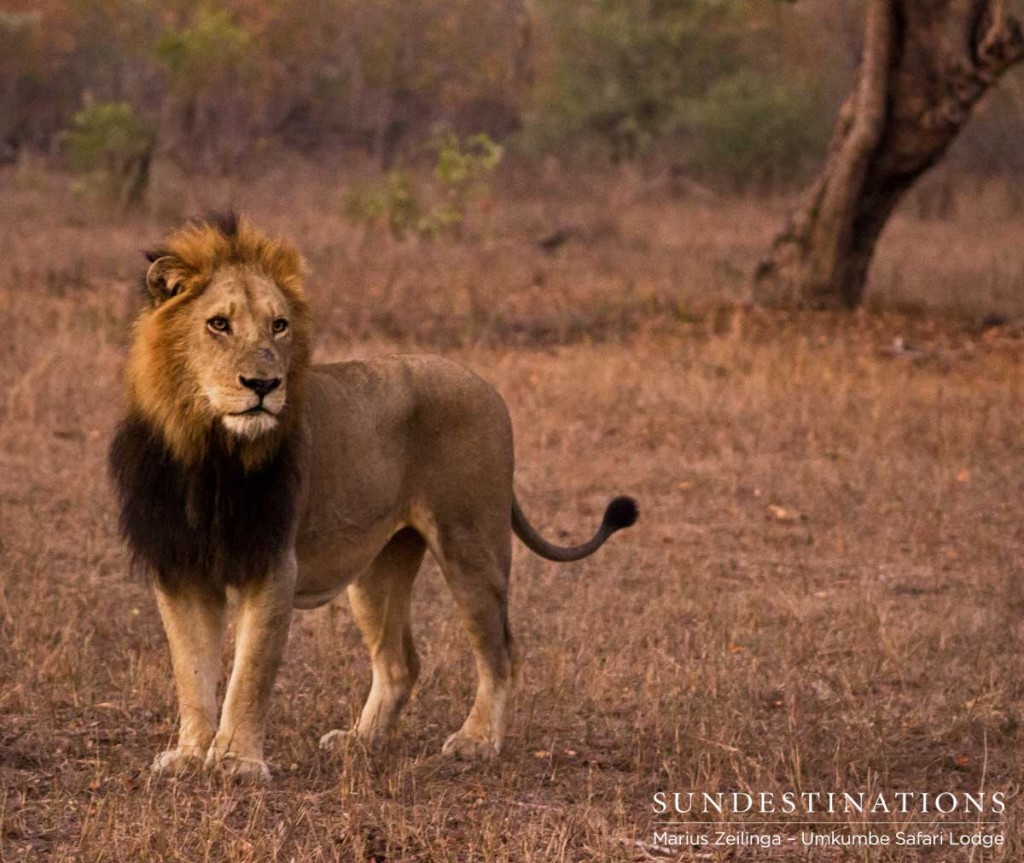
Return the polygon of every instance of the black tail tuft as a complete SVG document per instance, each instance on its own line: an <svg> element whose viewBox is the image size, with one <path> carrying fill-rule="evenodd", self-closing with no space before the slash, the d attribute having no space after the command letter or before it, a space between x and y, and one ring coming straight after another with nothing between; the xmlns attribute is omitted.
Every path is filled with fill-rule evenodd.
<svg viewBox="0 0 1024 863"><path fill-rule="evenodd" d="M636 502L632 497L620 496L613 499L607 507L603 519L603 526L612 532L632 526L638 520L639 512Z"/></svg>

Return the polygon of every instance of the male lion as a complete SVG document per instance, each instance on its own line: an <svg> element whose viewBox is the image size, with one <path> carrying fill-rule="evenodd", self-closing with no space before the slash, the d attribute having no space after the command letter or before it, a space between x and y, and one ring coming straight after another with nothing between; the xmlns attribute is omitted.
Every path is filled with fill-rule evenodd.
<svg viewBox="0 0 1024 863"><path fill-rule="evenodd" d="M268 701L286 641L292 610L321 606L345 589L372 660L372 686L354 734L371 739L391 728L419 673L408 616L411 587L427 547L440 564L469 634L480 679L474 704L462 727L447 739L442 751L458 756L495 756L502 746L514 666L507 611L512 529L532 551L557 562L580 559L596 551L611 534L634 523L637 509L630 498L613 499L594 538L569 549L549 544L531 527L513 495L513 443L506 405L491 386L453 362L430 356L401 356L310 367L310 313L301 287L302 261L292 244L267 237L245 220L230 216L192 223L172 233L154 254L144 281L151 301L136 321L126 372L127 410L111 446L110 465L120 496L120 525L137 565L151 576L170 648L180 712L179 744L155 758L154 771L175 773L198 761L241 777L269 778L262 751ZM219 721L216 694L228 589L238 596L238 615L234 662ZM329 749L345 732L331 731L320 743Z"/></svg>

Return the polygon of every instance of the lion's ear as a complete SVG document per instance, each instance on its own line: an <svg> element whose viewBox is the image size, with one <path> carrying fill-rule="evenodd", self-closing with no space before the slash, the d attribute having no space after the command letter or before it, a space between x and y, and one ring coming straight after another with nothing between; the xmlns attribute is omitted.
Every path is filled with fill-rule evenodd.
<svg viewBox="0 0 1024 863"><path fill-rule="evenodd" d="M187 268L182 260L172 255L164 255L154 258L146 274L146 286L156 306L177 295L182 289L184 280L187 274Z"/></svg>

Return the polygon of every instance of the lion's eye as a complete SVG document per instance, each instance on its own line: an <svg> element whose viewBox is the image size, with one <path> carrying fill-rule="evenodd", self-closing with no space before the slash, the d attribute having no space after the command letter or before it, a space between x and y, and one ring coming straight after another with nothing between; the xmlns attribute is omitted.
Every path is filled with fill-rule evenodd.
<svg viewBox="0 0 1024 863"><path fill-rule="evenodd" d="M215 316L207 321L207 325L210 330L217 333L226 333L230 332L230 325L228 320L222 316Z"/></svg>
<svg viewBox="0 0 1024 863"><path fill-rule="evenodd" d="M275 334L279 334L283 333L288 329L289 323L285 318L277 318L272 323L272 332Z"/></svg>

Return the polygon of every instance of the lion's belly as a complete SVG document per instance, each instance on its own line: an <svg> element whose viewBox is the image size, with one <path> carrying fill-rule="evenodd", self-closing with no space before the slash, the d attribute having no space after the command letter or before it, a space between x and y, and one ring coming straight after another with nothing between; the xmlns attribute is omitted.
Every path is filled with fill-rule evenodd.
<svg viewBox="0 0 1024 863"><path fill-rule="evenodd" d="M344 587L340 587L317 593L296 593L293 602L293 608L300 610L309 610L318 608L328 603L338 596L342 591Z"/></svg>
<svg viewBox="0 0 1024 863"><path fill-rule="evenodd" d="M382 523L355 536L347 530L331 537L307 538L304 542L301 536L296 548L298 567L294 606L298 608L313 608L330 601L343 590L370 565L400 525Z"/></svg>

